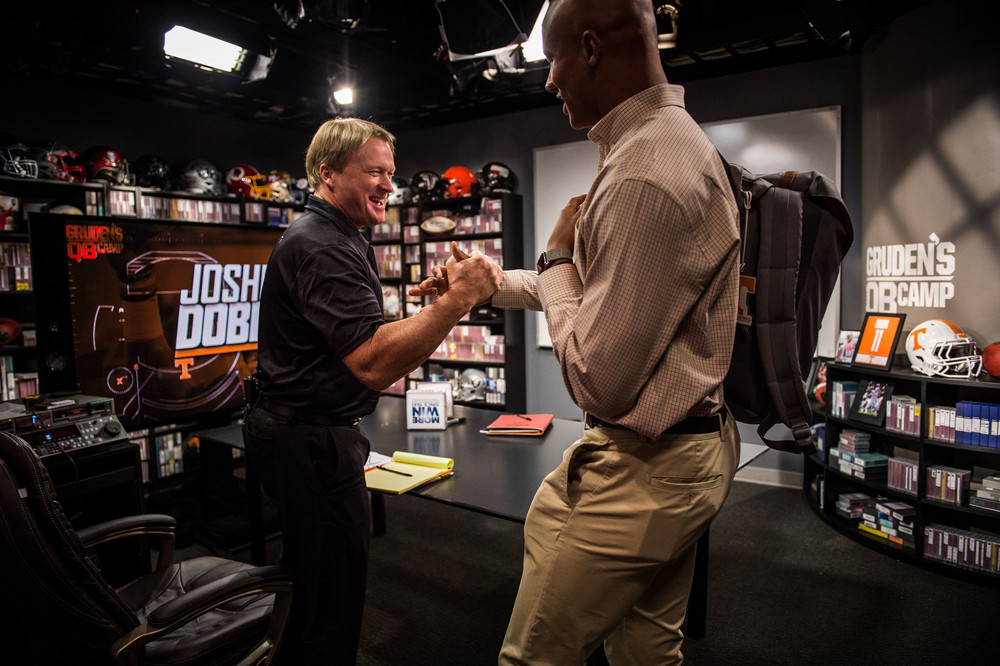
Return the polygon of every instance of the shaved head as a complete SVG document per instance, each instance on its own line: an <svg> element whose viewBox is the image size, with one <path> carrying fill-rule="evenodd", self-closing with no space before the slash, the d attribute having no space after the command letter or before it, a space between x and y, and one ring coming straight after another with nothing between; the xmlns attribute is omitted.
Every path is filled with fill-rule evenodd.
<svg viewBox="0 0 1000 666"><path fill-rule="evenodd" d="M576 128L591 126L619 103L644 89L667 81L660 62L655 18L650 0L553 0L544 19L542 29L544 52L550 64L550 75L545 88L565 101L564 111L569 115L571 125Z"/></svg>

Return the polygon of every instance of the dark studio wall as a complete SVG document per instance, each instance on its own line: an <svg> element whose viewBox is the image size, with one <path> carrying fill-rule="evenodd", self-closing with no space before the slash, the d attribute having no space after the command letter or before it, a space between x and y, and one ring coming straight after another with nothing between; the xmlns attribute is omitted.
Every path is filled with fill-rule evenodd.
<svg viewBox="0 0 1000 666"><path fill-rule="evenodd" d="M140 100L89 90L31 80L17 79L18 103L0 105L0 130L27 144L39 140L51 140L65 145L80 154L94 145L109 145L131 161L144 154L158 155L177 171L195 159L206 159L223 172L235 165L250 165L264 173L276 169L285 170L294 175L304 175L304 158L310 134L200 112L185 105L162 100Z"/></svg>

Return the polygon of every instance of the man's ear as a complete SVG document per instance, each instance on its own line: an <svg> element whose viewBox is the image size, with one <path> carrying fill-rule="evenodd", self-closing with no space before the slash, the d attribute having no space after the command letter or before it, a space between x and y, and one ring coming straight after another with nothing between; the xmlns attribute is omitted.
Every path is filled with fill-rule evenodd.
<svg viewBox="0 0 1000 666"><path fill-rule="evenodd" d="M336 173L324 163L319 166L319 175L322 182L332 189L335 181Z"/></svg>
<svg viewBox="0 0 1000 666"><path fill-rule="evenodd" d="M584 55L588 64L592 66L598 63L601 53L601 47L600 38L593 30L586 30L581 37L581 43Z"/></svg>

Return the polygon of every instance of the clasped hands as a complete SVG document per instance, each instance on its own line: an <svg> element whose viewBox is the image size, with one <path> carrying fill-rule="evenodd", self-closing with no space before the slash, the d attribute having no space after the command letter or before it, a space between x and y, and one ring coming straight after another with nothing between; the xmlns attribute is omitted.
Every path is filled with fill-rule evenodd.
<svg viewBox="0 0 1000 666"><path fill-rule="evenodd" d="M503 269L495 262L477 250L469 254L462 251L453 240L450 247L452 255L443 266L435 266L432 270L432 276L425 279L407 293L412 296L441 296L448 292L466 294L474 298L473 306L489 301L503 280Z"/></svg>

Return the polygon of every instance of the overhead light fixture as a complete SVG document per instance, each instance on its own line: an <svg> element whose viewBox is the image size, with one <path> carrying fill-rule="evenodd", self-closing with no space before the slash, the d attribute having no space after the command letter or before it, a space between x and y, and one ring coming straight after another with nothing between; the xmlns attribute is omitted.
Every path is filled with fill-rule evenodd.
<svg viewBox="0 0 1000 666"><path fill-rule="evenodd" d="M330 93L326 102L328 112L335 114L352 113L355 100L353 81L357 81L356 74L353 70L345 68L338 73L327 77Z"/></svg>
<svg viewBox="0 0 1000 666"><path fill-rule="evenodd" d="M545 0L540 10L537 18L527 41L522 44L522 50L524 58L527 62L536 62L545 59L542 43L542 23L548 9L549 4L549 0Z"/></svg>
<svg viewBox="0 0 1000 666"><path fill-rule="evenodd" d="M184 60L206 69L225 72L232 72L241 69L248 54L248 50L242 47L179 25L176 25L164 34L164 52L167 57Z"/></svg>
<svg viewBox="0 0 1000 666"><path fill-rule="evenodd" d="M343 86L334 90L332 94L335 102L342 106L348 106L353 104L353 89L348 86Z"/></svg>
<svg viewBox="0 0 1000 666"><path fill-rule="evenodd" d="M677 44L678 31L678 21L679 11L677 7L672 4L666 2L662 2L657 5L655 12L658 36L657 37L657 44L659 49L663 50L676 48Z"/></svg>

